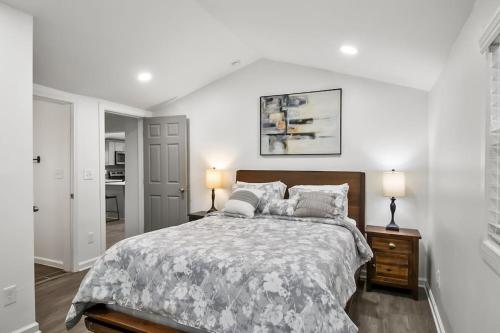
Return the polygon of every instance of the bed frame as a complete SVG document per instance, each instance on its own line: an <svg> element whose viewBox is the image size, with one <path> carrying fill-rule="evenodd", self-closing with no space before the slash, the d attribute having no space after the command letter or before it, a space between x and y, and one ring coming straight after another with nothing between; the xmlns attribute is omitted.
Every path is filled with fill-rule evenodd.
<svg viewBox="0 0 500 333"><path fill-rule="evenodd" d="M287 171L265 170L237 170L236 177L236 181L253 182L261 182L282 181L289 187L296 185L336 185L345 183L349 183L348 206L348 216L355 220L360 231L365 235L365 174L361 172L319 171ZM180 330L155 323L108 309L103 305L96 305L89 309L85 313L85 324L88 330L97 333L184 333ZM346 306L346 310L349 310L351 299ZM359 270L356 277L359 282ZM288 197L288 188L285 197Z"/></svg>

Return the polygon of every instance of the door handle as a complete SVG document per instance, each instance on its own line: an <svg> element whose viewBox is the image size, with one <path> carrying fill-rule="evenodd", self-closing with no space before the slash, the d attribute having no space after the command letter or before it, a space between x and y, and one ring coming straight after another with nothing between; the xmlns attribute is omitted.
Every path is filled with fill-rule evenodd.
<svg viewBox="0 0 500 333"><path fill-rule="evenodd" d="M39 211L39 207L34 205L33 206L33 212L38 212Z"/></svg>
<svg viewBox="0 0 500 333"><path fill-rule="evenodd" d="M182 193L186 192L184 191L186 190L182 187L178 189L180 190L179 191Z"/></svg>

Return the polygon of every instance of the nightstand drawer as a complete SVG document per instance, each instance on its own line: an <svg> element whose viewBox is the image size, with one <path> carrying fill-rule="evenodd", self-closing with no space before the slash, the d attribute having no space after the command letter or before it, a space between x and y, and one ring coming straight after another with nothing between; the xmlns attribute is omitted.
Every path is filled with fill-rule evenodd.
<svg viewBox="0 0 500 333"><path fill-rule="evenodd" d="M390 253L380 252L375 252L375 256L372 261L372 265L374 269L374 280L378 280L384 282L393 281L390 283L396 283L400 285L408 285L409 267L409 259L407 255L394 254Z"/></svg>
<svg viewBox="0 0 500 333"><path fill-rule="evenodd" d="M394 253L410 254L412 251L412 245L411 241L402 239L391 238L377 237L372 237L372 249L382 251Z"/></svg>
<svg viewBox="0 0 500 333"><path fill-rule="evenodd" d="M391 265L402 266L408 266L409 264L409 259L408 255L396 254L384 252L377 252L377 250L374 254L374 258L376 259L376 263L379 264Z"/></svg>
<svg viewBox="0 0 500 333"><path fill-rule="evenodd" d="M389 276L380 275L376 275L371 279L371 283L386 285L401 287L407 287L409 286L408 279L403 279L395 277Z"/></svg>
<svg viewBox="0 0 500 333"><path fill-rule="evenodd" d="M376 263L375 272L376 278L379 277L389 277L399 279L405 282L403 283L407 285L408 273L408 266L402 266L383 264L378 262Z"/></svg>

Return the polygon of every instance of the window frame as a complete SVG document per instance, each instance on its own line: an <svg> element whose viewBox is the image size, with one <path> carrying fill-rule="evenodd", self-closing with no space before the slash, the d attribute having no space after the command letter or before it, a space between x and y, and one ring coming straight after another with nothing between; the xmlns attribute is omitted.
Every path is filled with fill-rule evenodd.
<svg viewBox="0 0 500 333"><path fill-rule="evenodd" d="M492 59L492 52L490 52L490 47L500 35L500 7L495 13L493 17L485 29L479 41L480 51L486 58L488 65L488 73L490 75ZM489 193L489 175L488 150L490 142L490 136L491 104L491 78L488 74L487 109L485 135L484 172L484 193L485 203L484 207L485 213L485 217L489 215L488 209ZM487 218L486 220L484 236L480 247L481 256L486 263L500 276L500 245L489 239L489 221Z"/></svg>

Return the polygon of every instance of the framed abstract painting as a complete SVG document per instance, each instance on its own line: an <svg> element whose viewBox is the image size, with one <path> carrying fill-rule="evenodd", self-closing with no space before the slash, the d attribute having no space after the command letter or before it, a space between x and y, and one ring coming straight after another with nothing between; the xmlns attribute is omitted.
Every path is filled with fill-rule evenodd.
<svg viewBox="0 0 500 333"><path fill-rule="evenodd" d="M264 156L273 155L341 155L341 122L342 100L342 89L326 90L266 96L260 96L260 154Z"/></svg>

